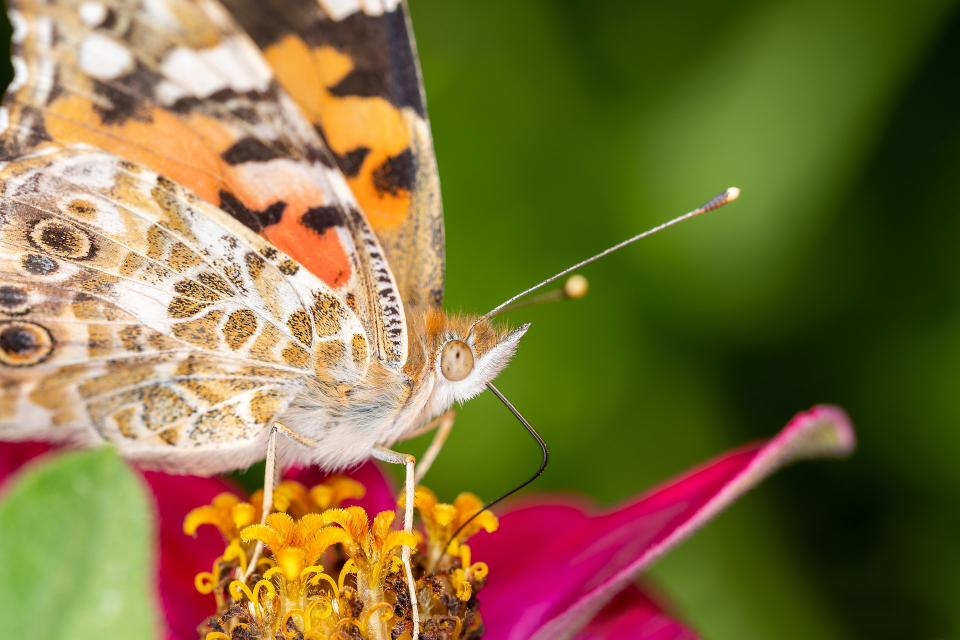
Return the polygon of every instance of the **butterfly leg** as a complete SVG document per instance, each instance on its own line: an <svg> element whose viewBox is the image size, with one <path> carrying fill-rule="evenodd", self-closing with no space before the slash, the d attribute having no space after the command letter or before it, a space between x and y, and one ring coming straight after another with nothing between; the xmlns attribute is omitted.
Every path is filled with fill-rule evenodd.
<svg viewBox="0 0 960 640"><path fill-rule="evenodd" d="M273 422L269 436L266 457L266 467L264 481L263 508L262 509L261 524L266 524L266 520L272 510L274 488L279 482L279 469L276 463L277 453L277 435L282 434L291 440L308 448L315 448L319 443L312 439L302 436L279 422ZM253 555L245 573L242 577L245 582L252 575L263 552L263 543L259 540L255 547Z"/></svg>
<svg viewBox="0 0 960 640"><path fill-rule="evenodd" d="M415 481L419 485L437 457L450 433L456 416L456 412L451 410L443 414L426 425L419 433L425 433L435 428L437 429L433 439L421 458L416 470Z"/></svg>
<svg viewBox="0 0 960 640"><path fill-rule="evenodd" d="M414 456L393 451L377 444L370 453L373 457L387 463L404 465L406 469L405 482L405 501L404 530L412 534L413 513L415 498L415 460ZM402 550L402 558L406 573L408 589L410 595L413 623L412 640L419 640L419 604L416 593L416 584L413 577L410 559L411 555L411 547L404 546Z"/></svg>

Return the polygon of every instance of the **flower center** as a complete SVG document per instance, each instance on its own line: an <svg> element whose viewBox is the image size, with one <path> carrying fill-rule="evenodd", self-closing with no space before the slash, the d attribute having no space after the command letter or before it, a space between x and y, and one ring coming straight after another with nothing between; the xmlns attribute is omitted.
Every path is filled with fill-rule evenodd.
<svg viewBox="0 0 960 640"><path fill-rule="evenodd" d="M210 640L298 638L393 640L409 638L413 628L410 598L400 556L402 546L421 546L412 558L421 623L421 636L463 640L479 638L483 632L476 594L485 583L488 569L483 562L472 563L470 549L462 542L482 528L494 532L498 520L486 511L461 531L455 541L449 538L482 504L474 495L462 493L452 505L439 503L432 491L418 486L415 501L426 536L392 529L397 513L385 510L371 520L360 506L341 507L342 501L364 497L363 485L336 475L309 490L297 482L285 481L275 491L273 511L261 525L262 491L244 503L231 494L221 494L209 505L192 510L184 521L184 531L192 535L201 524L214 524L224 536L226 548L210 571L196 575L195 586L202 593L214 593L218 610L200 626L201 637ZM265 552L251 572L247 570L258 541L264 544Z"/></svg>

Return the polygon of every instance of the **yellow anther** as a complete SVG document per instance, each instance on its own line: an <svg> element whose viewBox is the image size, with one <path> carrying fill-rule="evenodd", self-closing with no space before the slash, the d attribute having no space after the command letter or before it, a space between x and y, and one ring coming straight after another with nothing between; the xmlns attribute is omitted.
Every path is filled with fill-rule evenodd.
<svg viewBox="0 0 960 640"><path fill-rule="evenodd" d="M309 621L318 620L324 620L333 614L333 606L331 601L323 598L320 598L311 603L307 610L307 616ZM319 606L324 605L327 607L323 611L318 613L314 612L314 608Z"/></svg>
<svg viewBox="0 0 960 640"><path fill-rule="evenodd" d="M233 580L229 586L229 592L235 600L240 600L242 595L245 595L249 601L254 602L254 598L253 593L245 583L239 580Z"/></svg>
<svg viewBox="0 0 960 640"><path fill-rule="evenodd" d="M285 578L289 581L293 581L297 579L305 565L305 556L302 549L295 547L288 547L273 551L277 562L277 566L282 572Z"/></svg>
<svg viewBox="0 0 960 640"><path fill-rule="evenodd" d="M341 476L331 476L321 484L311 488L309 495L316 508L322 511L340 506L345 499L359 499L364 497L366 492L364 486L352 479Z"/></svg>
<svg viewBox="0 0 960 640"><path fill-rule="evenodd" d="M392 605L385 602L381 602L373 607L363 616L360 627L362 633L366 633L368 623L371 617L379 611L384 611L379 620L385 622L394 616Z"/></svg>
<svg viewBox="0 0 960 640"><path fill-rule="evenodd" d="M214 589L216 585L216 581L212 573L206 572L196 574L194 582L196 590L200 593L205 595L211 593Z"/></svg>
<svg viewBox="0 0 960 640"><path fill-rule="evenodd" d="M233 539L228 546L223 555L222 559L227 562L234 559L238 561L242 573L246 573L248 559L245 551L237 539Z"/></svg>
<svg viewBox="0 0 960 640"><path fill-rule="evenodd" d="M339 596L339 591L343 590L346 577L352 573L357 573L357 569L353 558L349 558L344 565L340 573L338 581L338 598Z"/></svg>
<svg viewBox="0 0 960 640"><path fill-rule="evenodd" d="M267 580L271 580L277 575L283 575L281 568L275 566L266 571L263 575L263 579Z"/></svg>
<svg viewBox="0 0 960 640"><path fill-rule="evenodd" d="M297 628L291 631L288 630L288 622L292 616L297 615L301 617L301 626L306 627L308 626L307 618L305 613L302 609L296 608L286 612L281 619L280 630L282 635L287 638L295 638L302 634Z"/></svg>
<svg viewBox="0 0 960 640"><path fill-rule="evenodd" d="M234 506L231 513L234 525L238 530L253 523L256 519L256 509L250 503L242 502Z"/></svg>
<svg viewBox="0 0 960 640"><path fill-rule="evenodd" d="M309 582L310 585L318 585L321 580L326 581L331 587L334 599L338 599L340 596L340 592L341 586L330 576L322 572L316 574Z"/></svg>
<svg viewBox="0 0 960 640"><path fill-rule="evenodd" d="M271 600L276 597L276 591L272 583L267 580L261 579L256 583L254 590L254 594L256 598L256 603L261 604L261 591L266 591L269 600Z"/></svg>
<svg viewBox="0 0 960 640"><path fill-rule="evenodd" d="M445 527L451 524L458 515L457 510L453 505L445 504L436 504L432 510L432 517L438 525Z"/></svg>
<svg viewBox="0 0 960 640"><path fill-rule="evenodd" d="M470 565L470 572L472 577L477 580L483 580L488 575L489 571L488 565L482 562L478 562Z"/></svg>
<svg viewBox="0 0 960 640"><path fill-rule="evenodd" d="M218 631L211 631L205 636L205 640L231 640L230 636Z"/></svg>

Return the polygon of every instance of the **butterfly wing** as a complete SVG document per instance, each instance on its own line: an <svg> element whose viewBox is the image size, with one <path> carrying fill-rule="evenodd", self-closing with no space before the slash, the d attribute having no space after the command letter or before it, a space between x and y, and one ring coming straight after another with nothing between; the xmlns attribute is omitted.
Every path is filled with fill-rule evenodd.
<svg viewBox="0 0 960 640"><path fill-rule="evenodd" d="M243 466L262 457L268 424L291 402L307 381L335 401L362 373L370 360L364 326L330 287L228 215L146 167L91 148L45 149L0 166L0 434L4 439L45 438L84 443L111 440L127 457L169 470L210 473Z"/></svg>
<svg viewBox="0 0 960 640"><path fill-rule="evenodd" d="M185 187L253 229L320 278L364 323L375 355L396 368L406 359L406 331L401 300L379 242L322 140L284 90L279 87L260 52L219 3L212 0L105 0L101 2L13 0L7 3L14 30L14 78L0 114L2 156L10 160L39 147L85 143L145 165Z"/></svg>
<svg viewBox="0 0 960 640"><path fill-rule="evenodd" d="M405 302L438 306L442 303L444 268L443 214L437 169L418 59L406 5L395 0L369 2L316 0L223 0L226 6L260 47L281 85L288 91L327 142L358 201L383 245Z"/></svg>

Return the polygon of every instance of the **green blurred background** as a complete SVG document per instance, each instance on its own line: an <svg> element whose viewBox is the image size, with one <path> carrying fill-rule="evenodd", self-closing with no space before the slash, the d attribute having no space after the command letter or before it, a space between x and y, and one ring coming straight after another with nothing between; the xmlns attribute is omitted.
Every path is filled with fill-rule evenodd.
<svg viewBox="0 0 960 640"><path fill-rule="evenodd" d="M651 577L704 636L715 640L957 637L960 629L960 218L956 202L960 159L960 14L946 1L592 2L411 0L447 210L447 307L481 312L566 266L694 207L730 185L744 190L736 204L658 235L585 269L593 287L587 299L512 313L511 323L533 322L521 350L497 384L549 441L553 461L536 488L574 490L610 505L746 440L773 435L796 412L825 401L846 407L858 428L860 448L848 462L805 463L781 472L657 565ZM486 394L466 405L427 483L451 496L461 488L492 498L533 471L539 454L527 435L496 399Z"/></svg>

